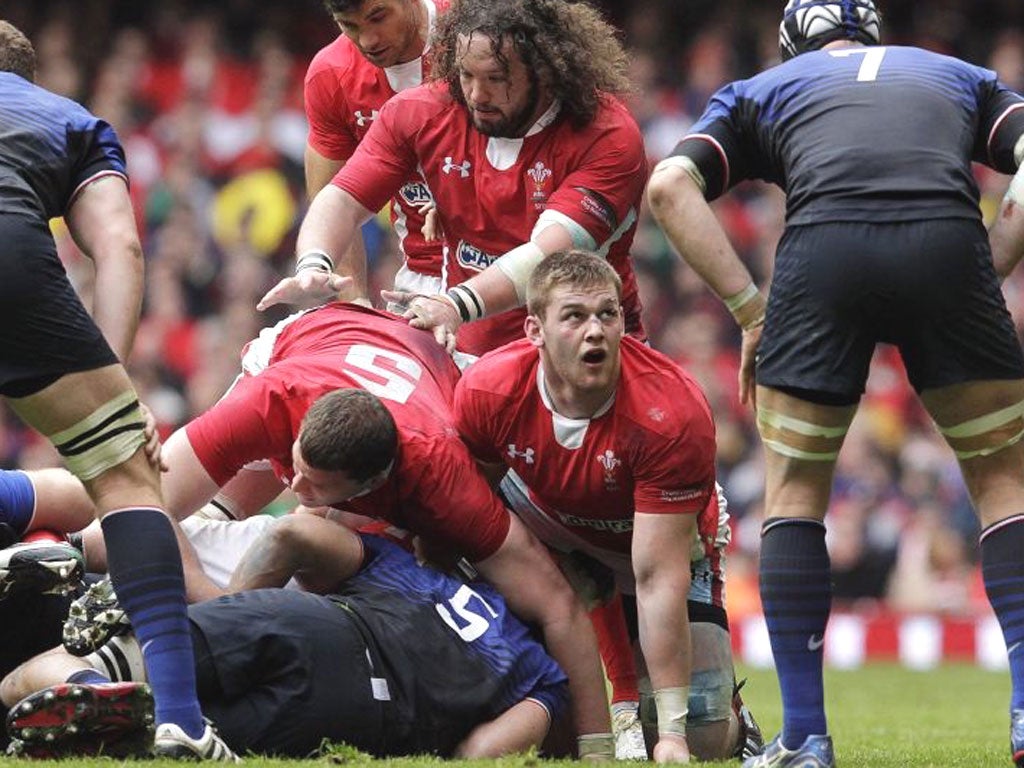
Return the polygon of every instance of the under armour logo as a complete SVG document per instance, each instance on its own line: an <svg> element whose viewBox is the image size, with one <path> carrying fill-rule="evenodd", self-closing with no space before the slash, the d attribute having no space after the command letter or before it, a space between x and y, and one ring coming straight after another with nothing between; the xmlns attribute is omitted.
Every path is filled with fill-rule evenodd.
<svg viewBox="0 0 1024 768"><path fill-rule="evenodd" d="M459 173L461 178L467 178L469 175L469 170L472 164L468 161L464 161L460 164L455 164L451 156L446 156L444 165L442 167L442 171L446 174L450 174L452 170L457 170Z"/></svg>
<svg viewBox="0 0 1024 768"><path fill-rule="evenodd" d="M363 127L368 123L374 121L379 116L379 110L371 110L370 116L364 115L360 109L354 112L358 126Z"/></svg>
<svg viewBox="0 0 1024 768"><path fill-rule="evenodd" d="M522 458L526 464L530 464L534 463L534 456L535 452L533 448L527 448L523 451L518 451L516 444L509 444L507 447L507 453L510 459Z"/></svg>

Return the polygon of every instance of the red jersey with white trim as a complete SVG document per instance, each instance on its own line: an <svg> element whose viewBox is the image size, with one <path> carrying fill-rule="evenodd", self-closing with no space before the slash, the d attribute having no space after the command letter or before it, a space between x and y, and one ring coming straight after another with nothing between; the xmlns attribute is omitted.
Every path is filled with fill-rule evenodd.
<svg viewBox="0 0 1024 768"><path fill-rule="evenodd" d="M556 414L543 387L539 353L526 338L479 359L463 373L455 395L456 423L473 456L483 463L504 463L522 479L534 504L554 522L598 548L629 555L631 546L634 513L699 515L697 527L706 553L712 553L720 515L715 490L715 432L709 405L697 383L669 358L626 336L621 343L621 375L613 400L592 419L569 419Z"/></svg>
<svg viewBox="0 0 1024 768"><path fill-rule="evenodd" d="M541 212L553 212L578 238L591 240L590 248L604 254L622 278L627 331L642 338L641 307L629 253L648 170L641 133L624 105L611 95L602 95L595 119L582 129L574 129L566 117L551 109L522 140L488 137L474 128L467 109L453 100L446 84L434 83L399 93L383 109L359 147L332 182L373 211L418 167L434 196L446 240L444 287L464 282L487 267L501 255L528 240ZM522 308L464 325L459 331L458 349L476 356L522 337L525 312Z"/></svg>
<svg viewBox="0 0 1024 768"><path fill-rule="evenodd" d="M378 396L394 418L399 434L398 453L386 483L381 488L337 506L354 513L386 520L412 532L440 538L473 560L485 559L501 546L509 527L508 513L479 471L453 426L451 403L458 370L430 334L413 329L401 318L350 304L333 303L307 313L287 325L276 340L269 365L258 374L242 376L219 402L184 428L197 457L212 479L222 486L250 461L269 458L276 474L286 483L293 478L291 450L306 411L321 395L339 388L362 388Z"/></svg>
<svg viewBox="0 0 1024 768"><path fill-rule="evenodd" d="M305 110L309 126L308 143L320 154L332 160L348 161L387 101L399 91L424 83L429 73L428 56L422 56L411 62L383 69L371 64L344 34L316 53L306 73L304 89ZM422 233L424 217L416 208L433 199L421 175L414 168L391 199L391 221L410 269L421 274L440 276L443 258L443 246L440 241L426 242ZM428 10L432 27L437 13L445 11L449 4L448 0L423 0Z"/></svg>

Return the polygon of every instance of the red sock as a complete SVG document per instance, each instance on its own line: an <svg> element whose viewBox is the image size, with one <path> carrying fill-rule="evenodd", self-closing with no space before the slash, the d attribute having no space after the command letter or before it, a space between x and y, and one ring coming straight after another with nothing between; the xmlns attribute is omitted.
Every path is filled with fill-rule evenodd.
<svg viewBox="0 0 1024 768"><path fill-rule="evenodd" d="M611 703L626 701L639 701L639 695L632 646L629 638L622 605L621 596L617 591L610 601L591 610L589 615L597 637L600 654L612 689Z"/></svg>

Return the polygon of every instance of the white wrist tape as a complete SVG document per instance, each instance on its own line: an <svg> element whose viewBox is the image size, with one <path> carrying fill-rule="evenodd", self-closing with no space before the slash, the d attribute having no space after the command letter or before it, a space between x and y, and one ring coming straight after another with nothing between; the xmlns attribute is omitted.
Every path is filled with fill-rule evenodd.
<svg viewBox="0 0 1024 768"><path fill-rule="evenodd" d="M494 264L513 282L520 305L525 302L527 284L533 271L545 257L544 252L531 240L503 254Z"/></svg>
<svg viewBox="0 0 1024 768"><path fill-rule="evenodd" d="M677 167L682 169L687 173L697 186L702 194L706 194L707 188L706 181L703 175L693 160L687 156L681 155L666 158L657 163L652 171L652 176L661 170L672 167Z"/></svg>
<svg viewBox="0 0 1024 768"><path fill-rule="evenodd" d="M297 274L306 269L315 269L329 273L334 271L334 263L329 254L322 250L318 249L307 250L297 258L295 273Z"/></svg>
<svg viewBox="0 0 1024 768"><path fill-rule="evenodd" d="M685 686L665 688L653 690L656 705L659 735L671 735L685 737L688 709L689 687Z"/></svg>
<svg viewBox="0 0 1024 768"><path fill-rule="evenodd" d="M753 299L758 293L758 287L751 281L747 287L740 292L724 298L723 301L729 310L734 313Z"/></svg>
<svg viewBox="0 0 1024 768"><path fill-rule="evenodd" d="M615 745L613 733L594 733L592 734L583 734L577 737L578 756L580 760L588 759L595 760L612 760L615 756Z"/></svg>

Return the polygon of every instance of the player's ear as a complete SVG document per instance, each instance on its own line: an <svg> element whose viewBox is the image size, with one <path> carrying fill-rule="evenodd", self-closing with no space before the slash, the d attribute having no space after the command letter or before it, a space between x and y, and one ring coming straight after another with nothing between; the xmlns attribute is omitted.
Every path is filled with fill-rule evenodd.
<svg viewBox="0 0 1024 768"><path fill-rule="evenodd" d="M542 347L544 343L540 320L534 315L528 314L524 321L524 332L526 336L536 348Z"/></svg>

